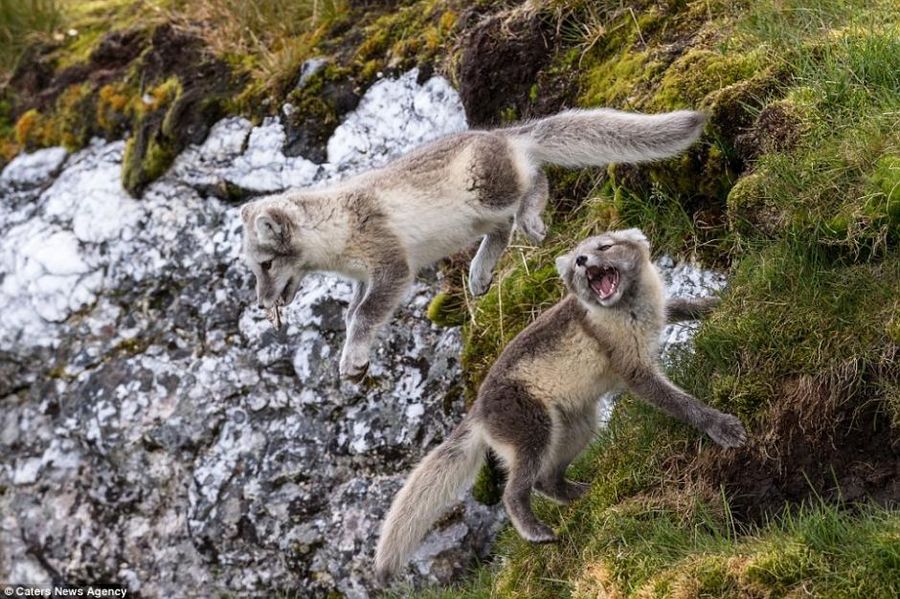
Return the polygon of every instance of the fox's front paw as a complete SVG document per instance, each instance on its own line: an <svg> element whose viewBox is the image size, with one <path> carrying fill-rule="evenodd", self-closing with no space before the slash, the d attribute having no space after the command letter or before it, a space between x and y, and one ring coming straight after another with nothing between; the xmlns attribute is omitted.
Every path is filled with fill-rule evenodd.
<svg viewBox="0 0 900 599"><path fill-rule="evenodd" d="M718 413L707 427L705 431L717 444L725 448L733 448L742 446L746 442L747 436L745 428L738 418L730 414Z"/></svg>
<svg viewBox="0 0 900 599"><path fill-rule="evenodd" d="M701 313L705 316L717 308L721 303L721 298L717 296L708 296L710 297L697 298L695 301L698 306Z"/></svg>
<svg viewBox="0 0 900 599"><path fill-rule="evenodd" d="M359 383L364 379L369 367L368 352L365 348L345 349L340 360L339 370L340 376L354 383Z"/></svg>
<svg viewBox="0 0 900 599"><path fill-rule="evenodd" d="M469 288L473 296L478 297L484 295L490 288L493 279L492 272L477 271L479 272L472 271L469 276Z"/></svg>

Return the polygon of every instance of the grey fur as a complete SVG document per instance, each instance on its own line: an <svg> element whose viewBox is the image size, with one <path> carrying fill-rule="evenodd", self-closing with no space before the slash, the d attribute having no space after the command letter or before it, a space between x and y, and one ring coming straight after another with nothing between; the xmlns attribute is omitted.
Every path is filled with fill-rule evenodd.
<svg viewBox="0 0 900 599"><path fill-rule="evenodd" d="M631 114L608 110L571 111L508 129L463 132L427 144L383 167L323 189L288 192L256 200L242 207L246 261L256 276L258 303L265 308L292 300L306 271L333 271L365 284L361 297L355 297L348 311L348 332L339 367L342 375L356 381L364 375L376 329L390 317L418 269L462 250L483 237L481 247L470 267L470 288L477 296L489 290L493 269L506 246L513 226L535 243L541 243L547 231L540 215L548 198L548 182L540 167L548 163L576 166L602 165L612 161L645 161L672 155L689 146L699 136L704 118L698 113L683 111L658 115Z"/></svg>
<svg viewBox="0 0 900 599"><path fill-rule="evenodd" d="M540 162L570 167L583 167L597 164L599 160L605 163L616 162L634 162L665 158L687 149L702 130L706 119L702 113L681 111L652 115L641 115L609 109L592 109L588 110L571 110L531 123L507 130L512 134L524 137L532 156Z"/></svg>
<svg viewBox="0 0 900 599"><path fill-rule="evenodd" d="M687 320L696 320L701 318L712 311L720 303L720 299L716 297L706 297L704 298L670 298L666 304L666 321L672 323Z"/></svg>
<svg viewBox="0 0 900 599"><path fill-rule="evenodd" d="M502 499L512 522L522 537L533 542L552 542L556 537L550 528L535 517L529 501L532 489L562 503L576 500L588 486L565 479L566 468L588 443L595 431L596 402L602 394L626 386L637 396L701 430L723 447L739 447L747 436L738 418L704 405L668 381L658 368L658 341L667 313L680 319L707 314L715 305L716 299L675 299L665 303L660 275L650 261L649 245L642 232L632 228L587 239L556 262L570 294L533 322L508 345L489 372L463 425L470 451L483 453L486 447L494 451L507 466L510 476ZM404 565L433 522L471 480L482 461L473 454L450 453L462 433L457 432L424 459L396 497L384 522L376 554L376 571L385 580ZM597 271L617 279L615 290L597 283Z"/></svg>

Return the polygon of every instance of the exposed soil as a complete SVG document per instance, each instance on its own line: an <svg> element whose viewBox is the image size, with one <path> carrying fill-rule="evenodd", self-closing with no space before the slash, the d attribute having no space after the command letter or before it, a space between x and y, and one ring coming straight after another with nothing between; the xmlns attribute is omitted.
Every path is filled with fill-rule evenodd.
<svg viewBox="0 0 900 599"><path fill-rule="evenodd" d="M803 133L803 119L788 105L781 103L773 103L761 111L752 128L737 138L735 144L739 151L748 158L753 158L762 153L773 152L785 152L795 148Z"/></svg>
<svg viewBox="0 0 900 599"><path fill-rule="evenodd" d="M136 197L168 164L145 164L145 158L154 145L172 159L190 143L201 143L206 137L211 126L224 115L226 101L240 86L227 65L207 52L201 39L192 34L169 25L163 25L156 28L151 35L150 46L141 56L136 65L142 89L147 89L172 77L177 77L182 90L170 107L145 115L141 122L134 124L135 141L125 168L124 182L127 190Z"/></svg>
<svg viewBox="0 0 900 599"><path fill-rule="evenodd" d="M54 48L50 46L32 46L22 56L8 84L15 102L12 116L17 116L31 109L46 110L51 107L62 92L71 85L87 82L91 83L95 90L109 82L122 78L128 65L139 55L146 43L144 32L139 30L109 32L90 55L88 61L65 68L54 74L56 65L49 56Z"/></svg>
<svg viewBox="0 0 900 599"><path fill-rule="evenodd" d="M358 86L351 80L332 81L326 79L324 73L313 76L325 79L318 90L314 94L304 93L302 88L296 93L301 97L315 96L312 100L300 105L291 114L281 115L286 137L283 150L286 156L300 156L317 163L324 163L327 158L327 142L339 124L343 116L357 107L361 97Z"/></svg>
<svg viewBox="0 0 900 599"><path fill-rule="evenodd" d="M554 45L555 29L538 14L517 11L513 13L502 13L491 17L473 28L465 38L459 71L460 94L470 126L477 128L495 126L499 124L505 111L514 110L516 118L524 115L527 111L529 92L535 84L538 73L549 62Z"/></svg>
<svg viewBox="0 0 900 599"><path fill-rule="evenodd" d="M19 97L23 98L13 104L13 116L15 117L33 107L32 103L37 96L52 83L55 68L52 61L48 56L53 48L47 45L33 45L26 48L20 57L16 66L4 90L15 99Z"/></svg>
<svg viewBox="0 0 900 599"><path fill-rule="evenodd" d="M740 522L759 523L782 510L786 504L794 504L815 497L830 501L856 502L870 499L885 505L900 503L900 436L872 390L853 390L834 379L826 383L807 377L799 377L786 386L782 401L772 407L766 420L757 427L752 444L737 450L703 452L693 465L701 481L726 490L734 517ZM883 372L877 378L891 374Z"/></svg>

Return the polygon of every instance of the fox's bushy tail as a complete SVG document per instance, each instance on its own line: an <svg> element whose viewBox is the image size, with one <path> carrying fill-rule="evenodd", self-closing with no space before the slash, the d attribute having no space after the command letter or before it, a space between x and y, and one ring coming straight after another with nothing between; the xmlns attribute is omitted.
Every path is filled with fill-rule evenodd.
<svg viewBox="0 0 900 599"><path fill-rule="evenodd" d="M632 113L609 109L589 109L585 110L571 110L504 130L515 143L519 143L538 163L559 165L573 168L604 165L611 163L629 163L647 161L673 156L688 148L699 136L707 119L702 113L684 110L657 114Z"/></svg>
<svg viewBox="0 0 900 599"><path fill-rule="evenodd" d="M473 426L471 419L467 416L442 444L433 450L418 464L394 499L382 526L375 559L376 575L383 583L405 565L432 525L457 497L462 489L471 485L484 459L486 445L478 427Z"/></svg>

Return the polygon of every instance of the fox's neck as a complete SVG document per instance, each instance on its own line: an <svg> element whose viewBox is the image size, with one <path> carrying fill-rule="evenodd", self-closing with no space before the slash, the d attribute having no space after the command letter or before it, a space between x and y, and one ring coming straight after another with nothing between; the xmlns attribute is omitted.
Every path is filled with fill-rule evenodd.
<svg viewBox="0 0 900 599"><path fill-rule="evenodd" d="M293 205L293 217L298 229L297 233L301 244L304 261L311 270L340 271L341 262L349 239L349 232L347 215L337 201L326 193L307 194L291 197Z"/></svg>

